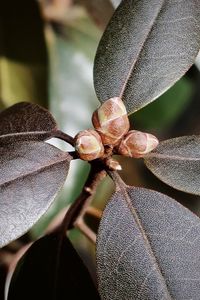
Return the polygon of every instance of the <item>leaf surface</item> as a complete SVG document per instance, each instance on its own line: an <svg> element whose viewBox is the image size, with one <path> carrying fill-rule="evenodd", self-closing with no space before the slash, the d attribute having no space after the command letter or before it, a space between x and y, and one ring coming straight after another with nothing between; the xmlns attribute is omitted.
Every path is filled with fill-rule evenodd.
<svg viewBox="0 0 200 300"><path fill-rule="evenodd" d="M200 170L200 136L184 136L182 137L174 138L161 142L157 148L152 152L146 156L145 161L146 165L154 175L167 184L181 191L193 194L200 195L200 176L199 178Z"/></svg>
<svg viewBox="0 0 200 300"><path fill-rule="evenodd" d="M0 130L1 142L6 141L10 142L17 139L24 140L28 140L32 139L37 140L44 140L51 136L51 132L56 130L57 126L56 122L50 112L44 108L36 104L32 104L27 102L22 102L14 105L5 110L0 113Z"/></svg>
<svg viewBox="0 0 200 300"><path fill-rule="evenodd" d="M157 98L175 83L190 67L193 63L198 53L200 46L200 27L199 23L200 15L200 5L198 0L151 0L147 2L146 0L125 0L121 2L109 24L100 42L96 56L94 70L94 82L97 95L100 101L102 102L112 97L119 96L123 99L129 113L135 112Z"/></svg>
<svg viewBox="0 0 200 300"><path fill-rule="evenodd" d="M66 178L71 158L69 154L62 151L49 144L41 142L22 142L4 145L0 145L0 209L1 213L0 218L0 245L1 247L25 233L44 213L48 208L63 185Z"/></svg>
<svg viewBox="0 0 200 300"><path fill-rule="evenodd" d="M31 246L19 262L12 279L8 296L8 300L21 299L44 299L52 300L71 299L100 299L88 271L67 237L61 237L57 234L51 234L40 239Z"/></svg>
<svg viewBox="0 0 200 300"><path fill-rule="evenodd" d="M198 300L200 291L200 222L199 218L171 198L167 196L157 192L141 188L126 187L126 189L115 193L105 209L100 225L97 243L97 269L99 280L99 289L102 299L116 299L159 300L163 299L190 300L188 299Z"/></svg>

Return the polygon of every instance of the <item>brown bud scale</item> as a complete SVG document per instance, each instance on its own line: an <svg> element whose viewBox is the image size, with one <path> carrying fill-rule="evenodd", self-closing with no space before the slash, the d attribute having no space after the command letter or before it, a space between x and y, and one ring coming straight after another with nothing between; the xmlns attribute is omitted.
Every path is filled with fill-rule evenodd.
<svg viewBox="0 0 200 300"><path fill-rule="evenodd" d="M130 126L129 121L124 103L123 102L119 97L116 97L109 99L102 104L93 114L92 118L92 122L95 128L99 133L102 139L103 144L106 145L114 145L118 144L120 140L128 131Z"/></svg>
<svg viewBox="0 0 200 300"><path fill-rule="evenodd" d="M148 133L141 132L136 130L131 130L125 135L123 139L120 143L117 149L117 152L122 155L130 157L139 158L150 152L157 147L157 146L159 142L157 138L153 135Z"/></svg>
<svg viewBox="0 0 200 300"><path fill-rule="evenodd" d="M83 160L89 161L102 157L104 153L104 147L102 143L100 135L94 130L90 129L79 132L75 137L75 148L80 158Z"/></svg>

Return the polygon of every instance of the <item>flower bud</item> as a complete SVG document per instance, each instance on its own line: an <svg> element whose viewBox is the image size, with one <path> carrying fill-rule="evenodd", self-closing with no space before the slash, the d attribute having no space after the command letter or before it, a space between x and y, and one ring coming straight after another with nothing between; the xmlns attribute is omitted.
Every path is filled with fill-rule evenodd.
<svg viewBox="0 0 200 300"><path fill-rule="evenodd" d="M79 132L75 137L75 148L78 153L80 158L83 160L89 161L102 157L104 153L104 148L102 143L101 138L98 133L94 130L90 129Z"/></svg>
<svg viewBox="0 0 200 300"><path fill-rule="evenodd" d="M120 140L128 131L130 126L129 121L127 114L126 108L122 100L118 97L114 97L114 98L109 99L102 104L93 114L92 118L92 122L95 129L97 130L101 137L104 145L114 145L118 144Z"/></svg>
<svg viewBox="0 0 200 300"><path fill-rule="evenodd" d="M136 130L131 130L126 134L118 147L117 152L120 154L125 156L137 158L142 157L146 154L150 152L154 149L156 148L159 143L158 139L153 135L148 133L141 132Z"/></svg>
<svg viewBox="0 0 200 300"><path fill-rule="evenodd" d="M122 169L122 168L118 161L114 159L111 157L108 158L104 160L105 165L110 169L108 170L117 171L121 171Z"/></svg>

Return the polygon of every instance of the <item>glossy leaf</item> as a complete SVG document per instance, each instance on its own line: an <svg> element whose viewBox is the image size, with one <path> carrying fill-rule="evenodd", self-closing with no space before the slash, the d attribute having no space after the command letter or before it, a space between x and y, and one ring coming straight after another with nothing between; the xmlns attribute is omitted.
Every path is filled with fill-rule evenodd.
<svg viewBox="0 0 200 300"><path fill-rule="evenodd" d="M0 98L5 106L9 106L17 102L24 100L41 104L47 107L47 101L48 97L47 92L47 52L42 18L40 13L38 3L33 0L28 1L24 0L17 1L13 1L11 6L11 1L2 1L0 15L0 65Z"/></svg>
<svg viewBox="0 0 200 300"><path fill-rule="evenodd" d="M178 300L187 299L199 300L200 291L200 222L199 218L171 198L167 196L157 192L141 188L126 187L126 189L115 193L105 209L100 225L98 236L97 251L97 268L99 280L99 289L102 299L116 299L114 300L129 299L137 300L174 299Z"/></svg>
<svg viewBox="0 0 200 300"><path fill-rule="evenodd" d="M179 190L193 194L200 195L200 176L199 178L200 170L200 136L185 136L171 139L161 142L157 148L151 153L146 156L145 161L147 167L161 180L171 186Z"/></svg>
<svg viewBox="0 0 200 300"><path fill-rule="evenodd" d="M50 112L42 107L36 104L32 104L27 102L22 102L14 105L5 110L0 113L0 143L13 141L17 139L24 140L31 140L29 139L38 140L44 140L52 135L52 131L54 131L58 128L56 122Z"/></svg>
<svg viewBox="0 0 200 300"><path fill-rule="evenodd" d="M34 223L41 217L48 208L63 185L66 178L71 158L69 154L62 151L47 143L30 141L26 142L13 143L5 145L0 145L0 209L1 213L0 218L0 246L3 246L21 235L31 228Z"/></svg>
<svg viewBox="0 0 200 300"><path fill-rule="evenodd" d="M57 234L51 234L40 239L31 246L19 262L12 279L8 296L8 300L21 299L21 300L32 299L46 299L50 300L73 299L100 299L91 279L88 271L67 237L61 236Z"/></svg>
<svg viewBox="0 0 200 300"><path fill-rule="evenodd" d="M99 45L96 56L94 70L94 83L98 98L102 102L112 97L119 96L124 100L129 113L135 112L141 108L154 100L174 84L190 67L193 63L198 53L200 46L200 28L199 24L200 12L199 0L184 1L164 0L137 1L129 0L123 0L117 9L102 38Z"/></svg>

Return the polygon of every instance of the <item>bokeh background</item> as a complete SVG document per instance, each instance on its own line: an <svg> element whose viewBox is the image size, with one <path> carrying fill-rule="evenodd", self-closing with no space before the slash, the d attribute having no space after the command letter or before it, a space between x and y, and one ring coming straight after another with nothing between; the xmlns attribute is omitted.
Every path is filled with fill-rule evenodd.
<svg viewBox="0 0 200 300"><path fill-rule="evenodd" d="M1 2L0 19L0 110L18 102L28 101L47 107L52 113L63 131L73 136L79 131L91 127L91 114L100 104L96 97L93 85L93 63L98 43L105 28L120 1L116 0L31 0L5 1ZM182 79L156 101L130 116L131 126L136 129L146 131L154 134L161 140L183 135L200 134L200 57L196 62ZM86 163L78 160L72 162L65 186L49 210L25 236L5 247L0 252L0 282L5 282L8 273L13 269L13 260L20 249L29 242L36 239L49 230L53 229L61 221L69 206L76 198L80 192L87 177L90 166ZM145 167L142 160L131 159L118 157L123 169L121 176L127 184L146 187L165 193L179 201L200 216L200 197L190 195L175 190L156 179ZM101 213L114 188L111 180L107 177L99 187L92 204L94 208L93 215L87 215L87 222L96 232ZM88 266L95 281L95 248L85 237L76 230L72 230L69 237ZM57 140L49 141L64 150L72 150L69 146ZM3 299L4 285L0 283L0 299Z"/></svg>

